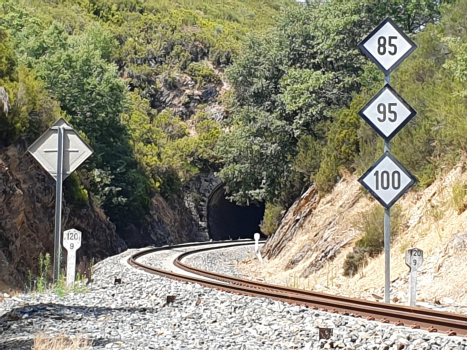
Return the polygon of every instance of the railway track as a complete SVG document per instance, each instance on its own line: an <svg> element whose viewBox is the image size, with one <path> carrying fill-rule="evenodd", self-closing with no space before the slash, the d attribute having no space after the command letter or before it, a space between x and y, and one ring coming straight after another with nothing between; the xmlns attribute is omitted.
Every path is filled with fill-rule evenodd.
<svg viewBox="0 0 467 350"><path fill-rule="evenodd" d="M225 243L224 247L234 247L255 244L250 242L214 242L201 244L197 243L178 246L182 248L190 248L202 245L209 246L181 253L174 261L174 265L178 268L188 272L188 276L181 273L172 272L148 266L136 261L145 255L165 250L167 247L150 249L135 254L129 258L130 265L140 268L148 272L157 274L181 281L194 283L232 293L268 298L323 311L364 318L385 323L392 323L398 326L404 326L424 329L430 332L443 332L448 335L467 336L467 316L458 314L435 311L423 308L403 306L392 304L386 304L359 299L343 297L275 285L223 275L192 267L182 262L186 257L195 254L204 253L219 248L219 246L211 247L210 245Z"/></svg>

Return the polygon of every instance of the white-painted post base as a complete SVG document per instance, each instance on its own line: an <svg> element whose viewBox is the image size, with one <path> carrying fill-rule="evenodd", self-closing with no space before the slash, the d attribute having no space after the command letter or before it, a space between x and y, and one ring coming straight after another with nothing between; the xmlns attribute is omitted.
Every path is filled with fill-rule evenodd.
<svg viewBox="0 0 467 350"><path fill-rule="evenodd" d="M259 243L260 235L259 233L255 233L254 235L255 243L255 253L257 254L258 258L258 259L262 264L262 257L259 248Z"/></svg>
<svg viewBox="0 0 467 350"><path fill-rule="evenodd" d="M82 236L81 232L75 229L71 229L64 232L63 243L64 248L67 250L67 273L66 282L68 286L73 285L75 280L76 264L76 251L80 248L81 244L81 236Z"/></svg>
<svg viewBox="0 0 467 350"><path fill-rule="evenodd" d="M67 286L71 286L73 285L75 280L76 262L76 250L69 250L68 252L67 261L67 265L66 282Z"/></svg>
<svg viewBox="0 0 467 350"><path fill-rule="evenodd" d="M410 267L409 282L409 304L412 308L416 306L417 282L418 272L418 268L422 265L423 261L423 250L416 248L411 248L406 250L406 265Z"/></svg>
<svg viewBox="0 0 467 350"><path fill-rule="evenodd" d="M255 253L258 253L259 249L259 243L260 235L259 233L255 233L254 235L255 245Z"/></svg>
<svg viewBox="0 0 467 350"><path fill-rule="evenodd" d="M411 269L409 277L409 305L413 307L417 306L416 305L417 285L418 270L415 268L416 269Z"/></svg>

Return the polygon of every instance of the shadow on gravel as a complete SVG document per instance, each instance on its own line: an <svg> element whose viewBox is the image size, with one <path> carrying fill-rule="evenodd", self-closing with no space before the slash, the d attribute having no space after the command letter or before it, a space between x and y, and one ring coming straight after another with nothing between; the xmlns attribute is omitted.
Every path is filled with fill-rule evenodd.
<svg viewBox="0 0 467 350"><path fill-rule="evenodd" d="M67 336L81 335L85 337L89 337L93 347L104 347L106 344L122 340L123 339L102 338L100 333L98 338L93 338L93 334L105 330L106 326L106 319L99 319L113 313L157 313L160 308L107 308L75 306L68 306L60 304L46 303L21 307L16 308L5 314L0 317L0 350L21 349L33 350L33 341L34 335L40 332L58 334L63 333ZM93 330L88 330L75 323L82 320L86 322L92 321L95 326Z"/></svg>
<svg viewBox="0 0 467 350"><path fill-rule="evenodd" d="M33 338L33 334L30 339L23 340L17 339L8 340L4 342L0 343L0 350L29 350L33 349L34 342ZM119 340L104 339L100 339L92 339L90 343L92 347L103 347L103 349L107 343L114 342Z"/></svg>

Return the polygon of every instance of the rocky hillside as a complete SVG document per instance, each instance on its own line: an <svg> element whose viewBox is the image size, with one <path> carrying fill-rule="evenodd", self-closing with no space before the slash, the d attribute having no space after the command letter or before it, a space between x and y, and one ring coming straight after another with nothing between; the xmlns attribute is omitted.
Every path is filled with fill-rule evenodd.
<svg viewBox="0 0 467 350"><path fill-rule="evenodd" d="M384 281L384 254L368 257L354 276L344 276L344 269L347 256L354 251L355 244L365 233L362 224L380 204L361 188L356 176L346 174L329 195L320 198L313 186L288 210L275 234L270 237L262 250L265 261L257 275L267 281L283 283L295 287L378 300L383 297ZM392 283L391 298L394 302L407 303L408 281L408 268L405 263L405 250L411 247L423 249L425 260L419 272L418 300L425 300L435 304L450 304L467 305L466 286L467 272L462 263L467 257L467 216L464 185L467 175L464 162L460 162L450 171L442 172L432 185L421 191L411 191L400 200L393 210L399 218L399 228L392 238L391 253L391 279ZM378 224L382 225L384 219L380 215ZM251 271L257 269L257 261Z"/></svg>
<svg viewBox="0 0 467 350"><path fill-rule="evenodd" d="M219 161L213 150L222 131L221 123L228 114L225 101L230 86L224 77L224 71L241 51L242 43L249 33L266 31L275 21L283 6L296 6L293 0L230 1L228 5L219 0L197 1L92 1L26 2L14 0L4 4L0 9L0 282L3 288L23 286L29 269L37 273L38 255L53 251L55 182L26 152L27 147L58 118L64 117L96 151L64 184L64 229L75 228L83 231L83 246L78 252L78 261L88 265L91 257L98 260L130 247L171 244L207 240L206 198L219 181L213 174L219 168Z"/></svg>
<svg viewBox="0 0 467 350"><path fill-rule="evenodd" d="M53 252L55 199L55 182L26 151L25 147L12 147L0 150L0 290L6 290L10 287L23 287L30 269L33 274L38 275L38 260L40 253ZM64 229L76 228L82 232L82 246L77 252L80 273L84 273L88 267L92 258L99 260L119 252L126 250L126 245L115 232L115 225L108 221L102 210L91 205L80 207L72 205L64 200L62 221Z"/></svg>

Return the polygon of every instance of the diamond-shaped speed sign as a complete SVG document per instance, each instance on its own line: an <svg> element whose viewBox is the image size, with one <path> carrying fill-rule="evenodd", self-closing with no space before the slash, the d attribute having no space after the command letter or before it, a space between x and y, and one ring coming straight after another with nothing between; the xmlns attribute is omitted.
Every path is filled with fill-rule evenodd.
<svg viewBox="0 0 467 350"><path fill-rule="evenodd" d="M359 111L359 115L374 128L377 133L384 138L386 142L390 141L416 114L416 111L398 94L394 90L391 86L386 85Z"/></svg>
<svg viewBox="0 0 467 350"><path fill-rule="evenodd" d="M359 45L360 50L367 56L376 63L379 68L387 75L393 70L417 48L416 44L401 30L399 26L388 17L371 32Z"/></svg>
<svg viewBox="0 0 467 350"><path fill-rule="evenodd" d="M386 208L390 208L416 181L415 177L411 174L387 151L366 173L362 175L358 181Z"/></svg>

